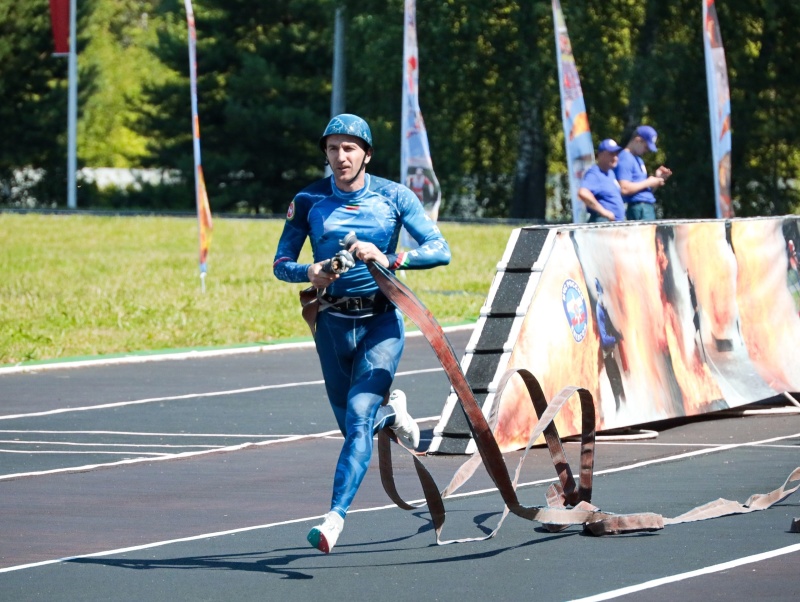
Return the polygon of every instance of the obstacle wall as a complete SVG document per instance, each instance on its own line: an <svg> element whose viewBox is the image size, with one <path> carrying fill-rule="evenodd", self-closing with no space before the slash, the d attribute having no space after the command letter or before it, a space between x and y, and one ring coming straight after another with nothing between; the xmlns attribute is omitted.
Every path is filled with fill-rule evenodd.
<svg viewBox="0 0 800 602"><path fill-rule="evenodd" d="M537 419L522 383L511 381L501 399L495 399L496 384L508 368L527 368L538 378L548 400L569 384L588 389L594 397L599 430L617 429L670 418L702 414L770 398L785 392L800 392L800 356L794 348L800 339L800 273L795 249L800 248L800 220L796 217L527 227L513 231L460 365L487 417L496 420L495 435L503 452L523 448ZM452 389L434 433L430 453L471 453L475 450L463 411ZM580 409L576 406L563 409L555 421L562 436L580 434Z"/></svg>

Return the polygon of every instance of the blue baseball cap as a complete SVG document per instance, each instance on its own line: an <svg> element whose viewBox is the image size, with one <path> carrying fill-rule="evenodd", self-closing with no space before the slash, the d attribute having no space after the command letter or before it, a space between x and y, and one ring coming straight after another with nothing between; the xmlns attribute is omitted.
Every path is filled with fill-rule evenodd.
<svg viewBox="0 0 800 602"><path fill-rule="evenodd" d="M602 152L606 151L614 153L617 153L623 150L623 148L617 144L615 140L608 138L601 141L598 147L598 152Z"/></svg>
<svg viewBox="0 0 800 602"><path fill-rule="evenodd" d="M657 150L656 142L658 134L654 128L645 125L641 125L635 130L635 134L643 139L647 143L648 149L652 152L656 152Z"/></svg>

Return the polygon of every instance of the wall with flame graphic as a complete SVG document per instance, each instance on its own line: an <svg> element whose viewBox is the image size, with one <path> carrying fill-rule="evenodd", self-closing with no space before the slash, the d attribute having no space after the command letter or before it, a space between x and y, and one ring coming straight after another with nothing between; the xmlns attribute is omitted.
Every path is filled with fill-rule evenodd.
<svg viewBox="0 0 800 602"><path fill-rule="evenodd" d="M630 224L602 227L564 227L557 230L520 327L514 334L513 347L497 371L518 367L530 369L542 385L548 400L568 384L584 387L594 395L600 431L670 418L695 415L763 400L785 392L800 392L800 358L792 346L800 337L800 275L796 250L800 242L797 218L776 218ZM513 378L501 400L494 400L499 418L495 433L502 450L523 448L536 418L522 384ZM580 434L580 410L575 398L559 415L556 422L561 435Z"/></svg>

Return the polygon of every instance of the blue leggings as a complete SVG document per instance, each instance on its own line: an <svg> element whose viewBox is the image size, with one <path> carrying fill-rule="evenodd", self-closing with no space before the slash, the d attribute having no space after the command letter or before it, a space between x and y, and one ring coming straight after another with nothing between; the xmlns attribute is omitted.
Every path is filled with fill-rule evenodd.
<svg viewBox="0 0 800 602"><path fill-rule="evenodd" d="M315 341L329 400L340 430L345 438L338 460L334 481L331 509L344 517L367 471L373 450L373 436L379 429L394 424L394 414L389 407L382 405L389 391L404 348L404 327L402 317L398 311L391 311L364 318L351 318L331 315L327 310L317 316Z"/></svg>

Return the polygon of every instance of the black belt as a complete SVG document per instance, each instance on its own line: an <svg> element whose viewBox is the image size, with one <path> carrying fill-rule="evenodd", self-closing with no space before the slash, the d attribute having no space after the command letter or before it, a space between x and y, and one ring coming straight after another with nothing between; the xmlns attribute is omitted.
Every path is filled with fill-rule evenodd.
<svg viewBox="0 0 800 602"><path fill-rule="evenodd" d="M382 313L393 310L394 306L383 293L379 292L373 295L364 297L339 297L327 294L319 296L322 302L321 311L330 310L347 315L361 316Z"/></svg>

